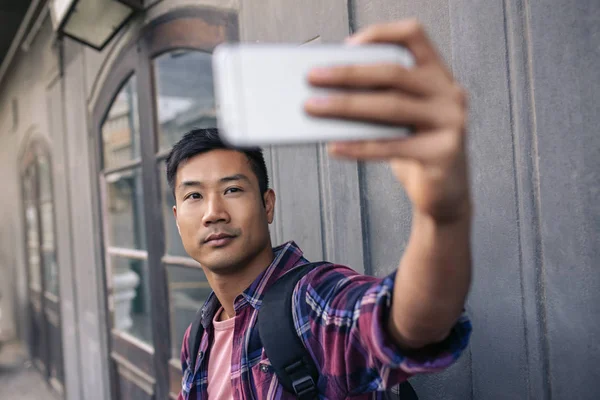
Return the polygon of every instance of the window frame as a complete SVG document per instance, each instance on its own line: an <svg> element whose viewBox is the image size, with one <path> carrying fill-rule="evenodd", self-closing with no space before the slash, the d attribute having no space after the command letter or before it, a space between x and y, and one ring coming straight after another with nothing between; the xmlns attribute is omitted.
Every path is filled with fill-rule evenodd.
<svg viewBox="0 0 600 400"><path fill-rule="evenodd" d="M165 230L163 216L160 173L159 167L166 155L166 151L159 151L159 128L157 119L156 90L152 63L155 58L167 52L184 49L212 53L215 46L224 41L239 41L239 33L237 12L227 9L218 9L198 6L177 8L159 17L140 29L122 49L113 62L91 111L91 127L92 155L94 166L94 203L97 225L101 229L97 245L99 249L102 269L101 292L105 293L104 306L111 369L110 374L112 398L118 398L117 382L119 378L116 363L133 365L151 386L146 392L155 398L176 398L181 386L181 373L179 361L172 358L170 304L167 268L172 265L189 268L198 268L198 264L190 258L166 255ZM144 206L142 216L145 220L146 254L150 300L150 313L152 332L152 347L132 336L112 329L112 316L110 310L111 273L107 257L107 216L105 212L105 183L103 179L107 172L127 170L135 166L141 166ZM103 154L102 125L117 95L134 73L136 80L140 141L140 159L109 170L103 170Z"/></svg>

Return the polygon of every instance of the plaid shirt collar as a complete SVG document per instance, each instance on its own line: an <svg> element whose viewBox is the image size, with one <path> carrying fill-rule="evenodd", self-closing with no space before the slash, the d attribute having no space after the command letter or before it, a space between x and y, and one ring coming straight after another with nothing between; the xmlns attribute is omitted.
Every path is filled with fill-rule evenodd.
<svg viewBox="0 0 600 400"><path fill-rule="evenodd" d="M234 309L236 312L248 304L258 310L260 308L264 294L269 287L274 283L284 274L298 264L304 264L309 262L303 256L303 252L294 241L290 241L277 247L273 248L274 258L270 265L260 274L248 288L237 297L234 303ZM211 325L215 314L221 305L214 292L211 292L202 309L202 324L205 329Z"/></svg>

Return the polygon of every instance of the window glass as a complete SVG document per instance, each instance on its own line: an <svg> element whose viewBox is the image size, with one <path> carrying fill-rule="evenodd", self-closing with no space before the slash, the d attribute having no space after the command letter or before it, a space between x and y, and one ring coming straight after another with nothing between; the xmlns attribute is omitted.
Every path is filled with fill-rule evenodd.
<svg viewBox="0 0 600 400"><path fill-rule="evenodd" d="M147 265L146 261L142 260L117 256L111 256L110 260L112 268L113 302L113 327L118 330L126 332L136 337L141 340L151 344L152 340L150 309L149 287Z"/></svg>
<svg viewBox="0 0 600 400"><path fill-rule="evenodd" d="M110 246L117 247L135 249L146 249L145 231L145 227L143 215L143 205L144 207L142 187L141 168L134 168L108 174L105 178L106 182L106 216L108 219L108 241Z"/></svg>
<svg viewBox="0 0 600 400"><path fill-rule="evenodd" d="M41 290L40 257L40 250L39 225L36 202L36 183L35 164L30 164L23 176L23 192L25 203L25 223L27 247L27 251L29 274L29 283L33 286Z"/></svg>
<svg viewBox="0 0 600 400"><path fill-rule="evenodd" d="M169 285L172 349L172 357L179 358L180 354L183 337L186 329L194 319L197 311L203 305L211 290L204 274L200 267L196 268L173 266L167 267Z"/></svg>
<svg viewBox="0 0 600 400"><path fill-rule="evenodd" d="M196 128L216 127L213 81L211 61L211 53L189 50L178 50L163 54L153 60L154 74L156 85L156 104L158 124L159 144L161 150L166 150L179 140L186 131Z"/></svg>
<svg viewBox="0 0 600 400"><path fill-rule="evenodd" d="M45 290L53 295L58 296L58 267L56 263L56 254L54 238L54 213L52 202L48 201L41 204L40 215L41 213L42 229L42 255L44 270L44 280Z"/></svg>
<svg viewBox="0 0 600 400"><path fill-rule="evenodd" d="M42 257L44 274L44 280L45 290L53 295L58 296L58 267L56 263L56 247L54 235L54 206L51 186L52 182L51 172L48 158L42 155L38 157L37 161L38 165L40 194L39 198L40 202L41 230Z"/></svg>
<svg viewBox="0 0 600 400"><path fill-rule="evenodd" d="M29 269L29 278L30 284L41 290L40 263L39 245L38 222L37 211L34 204L30 204L26 206L26 219L27 239L28 249L27 249Z"/></svg>
<svg viewBox="0 0 600 400"><path fill-rule="evenodd" d="M52 202L52 178L49 159L46 155L38 155L37 158L38 171L39 193L39 197L42 202Z"/></svg>
<svg viewBox="0 0 600 400"><path fill-rule="evenodd" d="M115 98L102 125L103 155L103 163L104 169L109 169L117 167L140 157L139 126L136 83L135 76L132 76L126 83Z"/></svg>
<svg viewBox="0 0 600 400"><path fill-rule="evenodd" d="M188 256L183 246L180 235L179 235L173 211L173 207L175 204L175 200L172 192L167 182L166 173L166 166L165 162L160 162L158 170L161 177L161 192L163 213L165 234L166 251L168 255L183 256Z"/></svg>

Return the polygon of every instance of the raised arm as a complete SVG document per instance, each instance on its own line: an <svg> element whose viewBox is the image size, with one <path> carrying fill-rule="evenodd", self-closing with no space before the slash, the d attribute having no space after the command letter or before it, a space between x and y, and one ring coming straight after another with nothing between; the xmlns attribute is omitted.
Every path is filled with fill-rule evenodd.
<svg viewBox="0 0 600 400"><path fill-rule="evenodd" d="M307 111L315 116L357 119L414 126L415 136L390 140L336 143L330 144L330 152L336 156L364 161L375 160L387 160L395 176L407 192L413 207L412 230L408 246L400 261L395 280L391 316L388 320L388 330L399 346L407 349L418 348L443 340L447 336L462 312L471 281L470 237L471 208L465 140L466 136L467 104L465 91L457 84L420 24L413 20L371 26L350 38L351 44L362 44L380 42L395 43L406 47L415 55L416 65L409 69L390 64L335 67L313 71L309 79L313 85L353 88L357 89L377 88L377 91L351 91L311 101L306 104Z"/></svg>

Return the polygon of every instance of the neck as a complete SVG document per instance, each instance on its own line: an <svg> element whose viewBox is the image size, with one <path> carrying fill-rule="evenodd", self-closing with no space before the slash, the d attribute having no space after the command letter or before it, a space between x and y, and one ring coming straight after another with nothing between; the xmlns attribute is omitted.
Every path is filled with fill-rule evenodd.
<svg viewBox="0 0 600 400"><path fill-rule="evenodd" d="M225 320L235 316L234 305L235 299L249 287L264 270L268 268L275 256L270 246L259 253L254 259L242 266L233 273L221 274L211 271L207 268L203 268L212 289L218 299L224 310L220 315L219 320Z"/></svg>

